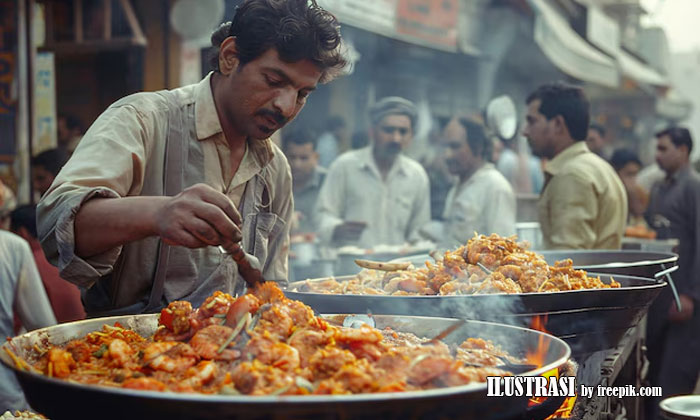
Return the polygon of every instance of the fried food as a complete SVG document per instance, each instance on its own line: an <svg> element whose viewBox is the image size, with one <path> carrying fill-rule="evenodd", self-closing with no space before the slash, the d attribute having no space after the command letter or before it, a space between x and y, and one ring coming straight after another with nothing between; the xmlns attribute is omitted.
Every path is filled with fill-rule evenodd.
<svg viewBox="0 0 700 420"><path fill-rule="evenodd" d="M517 236L505 237L493 234L489 236L476 235L466 244L454 250L445 252L443 258L436 262L426 261L425 267L411 267L407 269L389 272L377 270L364 270L354 278L341 282L331 279L320 281L306 281L296 287L297 291L330 294L363 294L404 296L411 295L448 295L509 294L568 291L586 289L619 288L620 284L613 279L608 285L598 277L589 277L584 270L574 270L571 259L556 262L554 266L550 266L541 255L527 249L527 246L517 243Z"/></svg>

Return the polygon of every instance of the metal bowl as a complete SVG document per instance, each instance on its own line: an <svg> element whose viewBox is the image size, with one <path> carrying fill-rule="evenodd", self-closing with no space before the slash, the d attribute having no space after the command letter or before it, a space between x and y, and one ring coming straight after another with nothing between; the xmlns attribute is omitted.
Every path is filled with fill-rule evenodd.
<svg viewBox="0 0 700 420"><path fill-rule="evenodd" d="M160 418L172 420L184 419L377 419L491 418L498 419L543 418L554 412L564 400L550 398L546 404L528 408L528 397L486 397L486 384L478 383L462 386L420 391L372 394L288 396L235 396L165 393L96 386L73 383L17 369L5 351L1 351L0 360L14 370L29 403L35 409L53 420L70 419L89 419ZM523 375L534 376L562 366L570 359L570 349L565 342L548 334L516 327L470 320L443 340L449 343L458 343L469 337L480 337L490 339L515 355L522 356L539 348L543 341L548 344L544 365ZM157 324L157 315L139 315L94 319L64 324L34 331L14 338L4 344L18 355L27 358L33 353L33 344L47 341L57 345L100 329L103 325L117 322L144 335L153 334ZM432 337L455 321L450 319L397 316L374 316L377 328L390 327L398 331L410 332L423 337Z"/></svg>
<svg viewBox="0 0 700 420"><path fill-rule="evenodd" d="M676 396L662 400L659 407L661 418L669 420L695 420L700 419L700 395L684 395L682 396Z"/></svg>

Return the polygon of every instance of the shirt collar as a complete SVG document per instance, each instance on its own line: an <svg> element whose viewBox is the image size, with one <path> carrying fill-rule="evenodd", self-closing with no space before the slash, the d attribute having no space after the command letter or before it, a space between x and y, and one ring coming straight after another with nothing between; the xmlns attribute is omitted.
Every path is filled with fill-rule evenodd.
<svg viewBox="0 0 700 420"><path fill-rule="evenodd" d="M585 141L578 141L565 149L548 162L545 164L545 171L552 176L554 176L571 160L577 156L587 153L591 153Z"/></svg>
<svg viewBox="0 0 700 420"><path fill-rule="evenodd" d="M320 187L322 183L323 177L326 173L326 171L323 167L316 166L312 175L312 177L309 183L307 184L315 188L319 188Z"/></svg>
<svg viewBox="0 0 700 420"><path fill-rule="evenodd" d="M210 72L203 80L199 82L195 88L195 123L197 140L204 140L214 135L222 132L222 128L218 116L213 98L211 83L211 79L212 73Z"/></svg>
<svg viewBox="0 0 700 420"><path fill-rule="evenodd" d="M213 97L211 82L213 72L211 72L195 86L195 129L198 140L202 141L220 133L223 134L221 124L217 112ZM249 151L255 158L260 167L267 165L273 159L275 152L270 139L248 141Z"/></svg>
<svg viewBox="0 0 700 420"><path fill-rule="evenodd" d="M323 183L323 177L326 173L326 169L320 166L316 166L312 174L311 175L311 179L302 187L300 191L304 191L313 189L317 189L321 188L321 184Z"/></svg>
<svg viewBox="0 0 700 420"><path fill-rule="evenodd" d="M380 174L379 169L374 158L372 145L371 145L359 150L359 165L361 169L368 169ZM389 171L390 174L395 171L403 175L408 173L406 166L405 158L402 151L397 157L392 167Z"/></svg>
<svg viewBox="0 0 700 420"><path fill-rule="evenodd" d="M689 164L687 164L682 167L674 173L666 178L670 182L674 183L680 180L684 179L690 174L691 168Z"/></svg>
<svg viewBox="0 0 700 420"><path fill-rule="evenodd" d="M478 169L467 179L462 183L466 185L479 179L484 172L488 171L492 168L496 168L494 164L490 162L484 162L482 166Z"/></svg>

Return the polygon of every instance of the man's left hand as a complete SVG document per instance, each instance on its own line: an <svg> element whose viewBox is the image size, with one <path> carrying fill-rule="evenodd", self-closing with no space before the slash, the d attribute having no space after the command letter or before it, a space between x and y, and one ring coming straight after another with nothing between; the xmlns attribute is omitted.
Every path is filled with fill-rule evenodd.
<svg viewBox="0 0 700 420"><path fill-rule="evenodd" d="M672 303L668 313L669 319L672 322L683 322L687 321L692 318L694 310L694 301L690 296L681 294L679 297L681 304L681 310L679 312L675 302Z"/></svg>

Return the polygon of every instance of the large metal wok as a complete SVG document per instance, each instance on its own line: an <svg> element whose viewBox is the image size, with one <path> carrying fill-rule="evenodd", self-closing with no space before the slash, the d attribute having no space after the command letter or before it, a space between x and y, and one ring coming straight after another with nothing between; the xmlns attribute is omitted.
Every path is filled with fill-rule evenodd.
<svg viewBox="0 0 700 420"><path fill-rule="evenodd" d="M667 283L638 277L614 275L614 279L623 285L617 289L602 289L516 294L434 296L338 295L294 291L304 282L291 283L285 294L291 299L299 300L321 313L362 313L428 316L462 318L504 323L521 326L529 326L534 315L547 315L546 329L552 334L565 340L571 347L574 355L585 354L614 347L629 328L636 326L646 313L651 303ZM610 275L600 274L602 280L609 283ZM340 282L352 276L335 278ZM312 281L322 281L326 279L317 279Z"/></svg>
<svg viewBox="0 0 700 420"><path fill-rule="evenodd" d="M53 420L73 419L179 419L376 419L494 418L498 419L543 418L554 412L563 402L563 398L550 398L545 404L528 408L528 397L487 397L485 383L414 392L349 395L271 396L229 396L164 393L95 386L72 383L17 369L5 351L0 351L0 359L14 370L30 405L35 409ZM570 349L562 340L540 332L509 326L470 320L443 340L449 343L459 343L468 337L489 338L516 356L522 356L539 348L541 342L548 345L544 365L523 375L534 376L562 366L570 358ZM157 315L138 315L95 319L70 323L34 331L14 338L3 345L23 357L29 357L35 343L63 343L117 321L143 335L153 334L157 323ZM449 319L396 316L374 316L377 328L390 327L398 331L411 332L423 337L431 337L456 321ZM346 315L328 316L340 322Z"/></svg>
<svg viewBox="0 0 700 420"><path fill-rule="evenodd" d="M653 252L630 250L565 250L561 251L535 251L544 257L548 264L552 265L557 261L568 259L572 260L574 268L581 269L591 272L628 275L653 279L662 277L668 280L665 274L657 275L677 265L678 255L673 253ZM391 262L410 262L417 267L422 267L426 261L434 261L429 253L396 259Z"/></svg>

